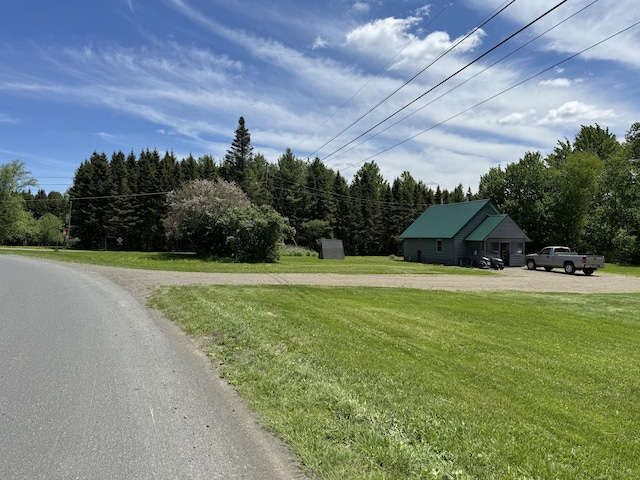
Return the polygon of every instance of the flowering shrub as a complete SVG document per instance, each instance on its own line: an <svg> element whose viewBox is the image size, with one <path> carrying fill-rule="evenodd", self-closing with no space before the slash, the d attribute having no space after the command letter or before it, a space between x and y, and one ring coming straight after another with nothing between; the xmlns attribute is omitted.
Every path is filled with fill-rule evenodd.
<svg viewBox="0 0 640 480"><path fill-rule="evenodd" d="M164 223L168 236L178 241L188 242L197 252L219 258L230 258L239 262L276 262L279 258L278 246L289 233L289 227L285 221L273 208L266 206L258 207L252 204L245 193L235 184L224 181L194 180L179 190L170 193L167 198L169 213Z"/></svg>

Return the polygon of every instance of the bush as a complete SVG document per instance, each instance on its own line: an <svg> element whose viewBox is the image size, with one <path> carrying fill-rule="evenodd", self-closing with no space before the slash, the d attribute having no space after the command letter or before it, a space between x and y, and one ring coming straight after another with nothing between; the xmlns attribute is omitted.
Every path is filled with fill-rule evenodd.
<svg viewBox="0 0 640 480"><path fill-rule="evenodd" d="M229 258L237 262L276 262L279 258L279 246L287 236L291 235L290 228L283 218L269 206L256 206L251 203L245 193L234 184L222 181L195 180L181 189L170 194L167 199L169 211L165 224L167 235L175 240L190 243L198 253L207 258Z"/></svg>
<svg viewBox="0 0 640 480"><path fill-rule="evenodd" d="M280 255L280 245L289 233L290 228L284 219L272 208L268 206L253 206L230 210L221 218L220 223L223 230L226 235L226 249L236 262L276 262Z"/></svg>

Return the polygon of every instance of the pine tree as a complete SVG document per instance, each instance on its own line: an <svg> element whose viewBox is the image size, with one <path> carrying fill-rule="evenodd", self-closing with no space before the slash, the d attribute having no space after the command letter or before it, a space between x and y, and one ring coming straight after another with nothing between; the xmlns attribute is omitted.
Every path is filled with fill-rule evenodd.
<svg viewBox="0 0 640 480"><path fill-rule="evenodd" d="M240 117L233 142L225 157L220 169L222 178L229 182L234 182L245 191L246 187L247 168L252 163L253 157L253 148L251 145L251 139L249 131L246 127L244 118Z"/></svg>
<svg viewBox="0 0 640 480"><path fill-rule="evenodd" d="M78 169L74 178L73 186L70 190L70 198L73 202L72 221L72 230L71 235L79 239L79 247L91 249L105 249L106 235L106 209L108 202L107 197L111 195L111 183L109 163L107 157L104 153L99 154L94 151L89 160L85 161Z"/></svg>
<svg viewBox="0 0 640 480"><path fill-rule="evenodd" d="M350 192L356 206L354 222L355 244L358 255L378 255L382 253L383 243L383 223L382 206L386 189L388 184L381 175L378 165L374 162L367 162L357 172L351 185Z"/></svg>
<svg viewBox="0 0 640 480"><path fill-rule="evenodd" d="M180 184L188 183L199 178L198 164L194 157L190 154L186 159L184 159L180 162L181 180ZM173 186L168 190L173 190Z"/></svg>
<svg viewBox="0 0 640 480"><path fill-rule="evenodd" d="M112 155L110 165L110 173L112 181L110 194L114 197L109 200L105 216L107 233L112 240L120 238L123 239L123 247L128 249L132 248L135 237L135 227L139 220L135 207L132 192L129 186L128 174L128 170L125 157L122 152L117 152ZM117 241L109 243L109 247L118 246L119 242Z"/></svg>
<svg viewBox="0 0 640 480"><path fill-rule="evenodd" d="M219 170L215 163L214 159L209 155L205 155L198 158L198 178L204 180L216 180L219 176Z"/></svg>
<svg viewBox="0 0 640 480"><path fill-rule="evenodd" d="M351 234L351 228L353 216L353 208L350 195L349 187L344 177L341 176L337 171L333 183L333 198L336 204L336 210L334 218L330 221L333 232L335 238L343 240L343 245L345 250L345 254L350 255L355 255L355 247L353 238Z"/></svg>
<svg viewBox="0 0 640 480"><path fill-rule="evenodd" d="M298 231L304 218L304 191L306 167L303 161L296 157L288 147L285 152L278 160L277 167L273 173L270 183L274 209L284 217L288 218L291 226Z"/></svg>

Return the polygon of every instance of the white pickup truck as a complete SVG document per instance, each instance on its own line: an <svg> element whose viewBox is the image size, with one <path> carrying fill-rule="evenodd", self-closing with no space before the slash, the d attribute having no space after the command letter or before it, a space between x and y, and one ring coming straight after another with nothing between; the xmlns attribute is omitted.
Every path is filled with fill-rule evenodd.
<svg viewBox="0 0 640 480"><path fill-rule="evenodd" d="M582 270L585 275L591 275L597 269L605 267L605 261L604 256L588 255L578 254L571 251L568 247L562 246L551 246L543 248L539 253L526 255L525 264L529 270L534 270L538 267L543 267L546 271L550 271L554 268L563 268L567 274L573 274L578 270Z"/></svg>

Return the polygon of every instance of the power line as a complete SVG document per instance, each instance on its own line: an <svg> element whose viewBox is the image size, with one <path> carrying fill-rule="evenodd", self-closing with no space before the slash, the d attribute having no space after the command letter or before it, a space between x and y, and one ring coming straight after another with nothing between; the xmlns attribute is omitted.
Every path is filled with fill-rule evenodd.
<svg viewBox="0 0 640 480"><path fill-rule="evenodd" d="M312 136L347 105L375 78L412 43L443 13L454 3L451 2L446 5L423 27L419 29L415 36L414 36L395 54L383 65L379 68L377 72L370 76L364 84L336 110L330 115L315 129L300 141L296 146L296 147ZM316 150L307 156L307 158L311 156L323 147L321 147Z"/></svg>
<svg viewBox="0 0 640 480"><path fill-rule="evenodd" d="M563 0L555 6L550 9L497 44L455 72L444 79L402 107L344 145L321 159L326 160L362 137L387 121L442 85L486 56L521 33L568 1L569 0Z"/></svg>
<svg viewBox="0 0 640 480"><path fill-rule="evenodd" d="M339 157L362 145L372 139L380 135L410 117L461 87L472 80L516 53L547 34L553 30L584 11L600 0L595 0L569 16L555 25L533 38L509 53L470 77L459 84L438 96L421 107L410 113L376 133L365 139L361 142L341 153Z"/></svg>
<svg viewBox="0 0 640 480"><path fill-rule="evenodd" d="M495 18L507 8L515 2L515 0L511 0L509 3L500 8L483 21L480 25L476 27L429 63L419 71L379 102L329 140L308 155L307 157L310 157L331 143L344 133L371 113L398 92L414 80L425 71L453 50L472 35ZM325 159L334 154L333 153L323 158Z"/></svg>
<svg viewBox="0 0 640 480"><path fill-rule="evenodd" d="M421 135L438 127L498 97L539 76L573 59L598 46L640 25L640 21L634 23L623 29L576 53L528 77L472 106L457 113L440 122L435 124L430 127L419 132L404 140L384 149L383 150L356 163L349 165L351 167L355 166L373 159L380 155L414 139Z"/></svg>

